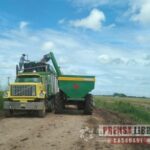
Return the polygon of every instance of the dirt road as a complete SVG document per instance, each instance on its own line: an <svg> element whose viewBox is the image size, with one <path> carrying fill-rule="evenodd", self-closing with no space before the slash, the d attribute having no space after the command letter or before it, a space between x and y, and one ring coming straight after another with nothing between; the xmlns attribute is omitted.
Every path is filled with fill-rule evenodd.
<svg viewBox="0 0 150 150"><path fill-rule="evenodd" d="M24 116L17 116L10 118L2 118L0 121L0 150L127 150L125 149L131 150L135 150L133 149L140 150L141 148L144 150L148 149L148 146L143 147L128 145L113 145L106 143L100 141L99 137L97 137L95 133L91 139L86 140L81 138L81 129L87 127L91 128L96 129L99 124L106 123L104 112L100 111L101 112L96 112L91 116L86 116L81 113L73 112L71 113L67 113L63 115L48 114L45 118L40 118ZM115 115L114 114L113 120Z"/></svg>

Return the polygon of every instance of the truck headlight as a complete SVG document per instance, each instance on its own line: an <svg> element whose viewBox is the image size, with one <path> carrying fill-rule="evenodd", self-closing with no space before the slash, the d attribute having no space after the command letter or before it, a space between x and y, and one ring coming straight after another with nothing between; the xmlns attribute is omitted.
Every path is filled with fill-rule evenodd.
<svg viewBox="0 0 150 150"><path fill-rule="evenodd" d="M39 96L41 97L44 97L45 95L43 91L42 90Z"/></svg>
<svg viewBox="0 0 150 150"><path fill-rule="evenodd" d="M40 93L40 97L44 97L44 93Z"/></svg>

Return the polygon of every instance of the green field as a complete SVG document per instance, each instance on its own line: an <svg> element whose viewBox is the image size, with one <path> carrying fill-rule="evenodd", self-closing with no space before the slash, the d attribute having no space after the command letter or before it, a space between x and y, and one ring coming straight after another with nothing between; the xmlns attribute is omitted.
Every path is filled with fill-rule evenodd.
<svg viewBox="0 0 150 150"><path fill-rule="evenodd" d="M150 99L140 98L132 98L122 97L104 96L95 96L95 104L97 108L100 108L105 109L111 111L117 112L118 113L127 115L127 116L135 122L138 123L150 123Z"/></svg>

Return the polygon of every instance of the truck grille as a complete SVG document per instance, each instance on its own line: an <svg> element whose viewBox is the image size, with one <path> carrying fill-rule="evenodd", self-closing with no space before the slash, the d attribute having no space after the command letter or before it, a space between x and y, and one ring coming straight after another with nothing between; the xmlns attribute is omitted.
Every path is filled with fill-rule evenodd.
<svg viewBox="0 0 150 150"><path fill-rule="evenodd" d="M36 96L36 86L34 85L12 85L11 88L11 96Z"/></svg>

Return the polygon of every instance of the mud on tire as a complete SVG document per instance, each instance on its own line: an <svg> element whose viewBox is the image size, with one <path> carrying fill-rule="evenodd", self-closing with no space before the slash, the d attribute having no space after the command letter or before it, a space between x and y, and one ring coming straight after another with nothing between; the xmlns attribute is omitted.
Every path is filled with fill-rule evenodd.
<svg viewBox="0 0 150 150"><path fill-rule="evenodd" d="M38 112L38 117L42 118L45 117L46 113L46 106L44 104L44 108L42 110L38 110L38 111L37 114Z"/></svg>
<svg viewBox="0 0 150 150"><path fill-rule="evenodd" d="M49 112L53 112L54 110L54 105L55 97L54 96L52 97L48 100L46 101L47 109L46 111Z"/></svg>
<svg viewBox="0 0 150 150"><path fill-rule="evenodd" d="M9 117L13 116L13 111L11 110L4 110L4 113L5 117Z"/></svg>
<svg viewBox="0 0 150 150"><path fill-rule="evenodd" d="M84 114L91 115L92 115L93 109L93 96L91 94L87 94L85 98L85 103Z"/></svg>
<svg viewBox="0 0 150 150"><path fill-rule="evenodd" d="M63 113L64 106L63 97L61 93L59 91L55 96L55 105L54 106L55 114L59 114Z"/></svg>
<svg viewBox="0 0 150 150"><path fill-rule="evenodd" d="M78 103L77 106L78 110L83 110L84 108L84 103Z"/></svg>
<svg viewBox="0 0 150 150"><path fill-rule="evenodd" d="M38 117L42 118L45 117L46 113L47 112L43 109L44 110L38 110Z"/></svg>

